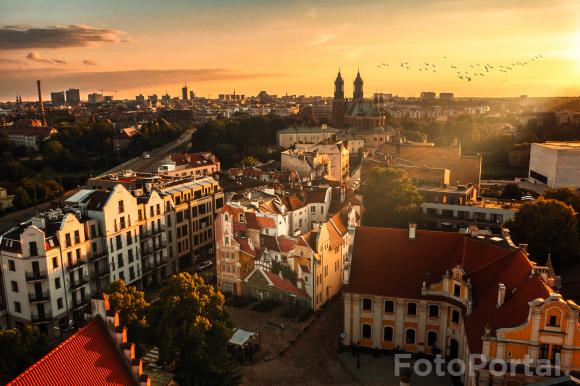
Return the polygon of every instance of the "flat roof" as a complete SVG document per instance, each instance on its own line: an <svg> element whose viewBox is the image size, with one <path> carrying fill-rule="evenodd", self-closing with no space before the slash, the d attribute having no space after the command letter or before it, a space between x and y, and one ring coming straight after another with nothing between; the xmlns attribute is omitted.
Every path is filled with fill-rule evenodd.
<svg viewBox="0 0 580 386"><path fill-rule="evenodd" d="M549 142L541 143L533 143L533 145L535 145L557 150L576 150L574 151L580 150L580 141L547 141Z"/></svg>

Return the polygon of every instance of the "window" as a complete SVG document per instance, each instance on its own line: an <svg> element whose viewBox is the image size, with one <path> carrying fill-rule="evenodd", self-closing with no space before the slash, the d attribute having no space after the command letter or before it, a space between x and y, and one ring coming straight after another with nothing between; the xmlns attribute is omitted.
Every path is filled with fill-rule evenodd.
<svg viewBox="0 0 580 386"><path fill-rule="evenodd" d="M383 341L388 342L392 342L393 340L393 328L390 326L385 326L383 332Z"/></svg>
<svg viewBox="0 0 580 386"><path fill-rule="evenodd" d="M121 249L122 247L122 240L121 235L117 235L116 238L116 249Z"/></svg>
<svg viewBox="0 0 580 386"><path fill-rule="evenodd" d="M131 231L128 231L126 234L127 245L131 245L132 243L132 236Z"/></svg>
<svg viewBox="0 0 580 386"><path fill-rule="evenodd" d="M362 305L363 310L367 311L371 311L372 309L372 299L368 298L363 298Z"/></svg>
<svg viewBox="0 0 580 386"><path fill-rule="evenodd" d="M316 206L311 206L310 210L311 208L311 213L315 213L316 208L314 207Z"/></svg>
<svg viewBox="0 0 580 386"><path fill-rule="evenodd" d="M130 280L133 281L135 278L135 274L134 267L131 266L129 269L130 276Z"/></svg>
<svg viewBox="0 0 580 386"><path fill-rule="evenodd" d="M460 297L461 295L461 285L459 284L454 284L454 290L453 295L456 297Z"/></svg>
<svg viewBox="0 0 580 386"><path fill-rule="evenodd" d="M392 301L385 301L384 304L384 312L387 313L393 313L394 311L394 302Z"/></svg>
<svg viewBox="0 0 580 386"><path fill-rule="evenodd" d="M71 238L70 233L66 233L68 234L65 234L65 243L66 247L70 247L71 245Z"/></svg>
<svg viewBox="0 0 580 386"><path fill-rule="evenodd" d="M20 302L16 301L14 301L14 306L15 312L19 313L23 312L21 310L21 306Z"/></svg>
<svg viewBox="0 0 580 386"><path fill-rule="evenodd" d="M15 263L14 260L8 260L8 262L9 270L14 272L16 271L15 267Z"/></svg>
<svg viewBox="0 0 580 386"><path fill-rule="evenodd" d="M119 254L117 259L118 261L118 268L122 268L124 266L124 262L122 254Z"/></svg>
<svg viewBox="0 0 580 386"><path fill-rule="evenodd" d="M429 317L433 318L437 318L439 315L439 306L437 305L430 305L429 308Z"/></svg>
<svg viewBox="0 0 580 386"><path fill-rule="evenodd" d="M365 339L372 339L372 329L371 325L367 324L363 324L362 327L362 338Z"/></svg>
<svg viewBox="0 0 580 386"><path fill-rule="evenodd" d="M125 281L124 272L122 271L120 272L119 273L119 279Z"/></svg>
<svg viewBox="0 0 580 386"><path fill-rule="evenodd" d="M58 298L57 301L57 306L59 310L63 308L63 298Z"/></svg>
<svg viewBox="0 0 580 386"><path fill-rule="evenodd" d="M81 249L79 248L77 248L75 252L76 253L76 257L77 261L81 260L82 258L81 253Z"/></svg>
<svg viewBox="0 0 580 386"><path fill-rule="evenodd" d="M75 230L74 233L74 240L75 244L77 244L81 242L80 238L80 234L79 230Z"/></svg>
<svg viewBox="0 0 580 386"><path fill-rule="evenodd" d="M411 329L407 329L406 331L405 338L405 343L408 344L415 344L415 330Z"/></svg>
<svg viewBox="0 0 580 386"><path fill-rule="evenodd" d="M554 327L559 327L558 320L557 316L553 315L549 317L548 327L549 326Z"/></svg>
<svg viewBox="0 0 580 386"><path fill-rule="evenodd" d="M12 291L17 293L19 292L18 287L18 283L15 281L11 281L11 287Z"/></svg>
<svg viewBox="0 0 580 386"><path fill-rule="evenodd" d="M91 224L90 227L90 232L91 238L95 238L97 235L96 229L96 225L95 224Z"/></svg>
<svg viewBox="0 0 580 386"><path fill-rule="evenodd" d="M58 261L57 257L53 257L52 260L52 264L53 268L58 268Z"/></svg>
<svg viewBox="0 0 580 386"><path fill-rule="evenodd" d="M437 344L437 333L433 331L429 331L427 337L427 343L428 347L435 347Z"/></svg>
<svg viewBox="0 0 580 386"><path fill-rule="evenodd" d="M549 347L549 345L547 344L541 344L539 352L539 359L548 359Z"/></svg>
<svg viewBox="0 0 580 386"><path fill-rule="evenodd" d="M557 359L559 360L561 351L561 346L557 345L552 345L552 350L550 359L552 363L556 363Z"/></svg>
<svg viewBox="0 0 580 386"><path fill-rule="evenodd" d="M119 200L121 201L118 201L118 213L123 213L124 211L124 204L123 200Z"/></svg>
<svg viewBox="0 0 580 386"><path fill-rule="evenodd" d="M128 260L129 264L133 262L134 260L133 251L134 250L130 249L128 251Z"/></svg>
<svg viewBox="0 0 580 386"><path fill-rule="evenodd" d="M460 320L460 316L458 311L456 310L452 310L452 323L457 324L459 324Z"/></svg>
<svg viewBox="0 0 580 386"><path fill-rule="evenodd" d="M416 315L417 307L416 303L408 303L407 306L407 315Z"/></svg>
<svg viewBox="0 0 580 386"><path fill-rule="evenodd" d="M240 223L244 223L244 214L240 214L239 217L239 219Z"/></svg>
<svg viewBox="0 0 580 386"><path fill-rule="evenodd" d="M161 214L160 208L160 204L156 204L156 214L159 215Z"/></svg>
<svg viewBox="0 0 580 386"><path fill-rule="evenodd" d="M60 278L55 278L54 282L55 286L56 289L60 289L61 287L61 285Z"/></svg>
<svg viewBox="0 0 580 386"><path fill-rule="evenodd" d="M120 217L120 229L124 229L126 226L125 217L121 216L123 217Z"/></svg>
<svg viewBox="0 0 580 386"><path fill-rule="evenodd" d="M29 242L30 256L36 256L38 255L38 251L36 242Z"/></svg>
<svg viewBox="0 0 580 386"><path fill-rule="evenodd" d="M138 212L138 221L142 221L143 219L143 213L141 209L139 209Z"/></svg>

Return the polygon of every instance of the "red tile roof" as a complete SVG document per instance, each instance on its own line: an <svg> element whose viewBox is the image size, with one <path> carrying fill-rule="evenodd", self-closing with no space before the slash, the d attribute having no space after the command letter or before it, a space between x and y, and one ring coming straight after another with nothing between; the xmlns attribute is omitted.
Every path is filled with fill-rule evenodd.
<svg viewBox="0 0 580 386"><path fill-rule="evenodd" d="M458 265L462 266L472 285L474 309L470 315L465 317L469 346L472 353L481 353L481 339L486 323L494 329L517 326L527 320L529 309L528 302L534 299L548 297L552 292L539 277L530 277L532 264L525 253L518 249L507 249L457 233L417 230L415 240L409 240L407 229L360 227L355 234L350 280L344 292L415 299L423 298L421 291L423 280L428 284L439 282L443 274ZM502 282L506 287L507 296L504 305L498 309L496 305L498 286Z"/></svg>
<svg viewBox="0 0 580 386"><path fill-rule="evenodd" d="M50 386L65 385L69 386L104 385L132 385L136 384L129 367L119 352L102 319L98 317L62 343L8 384L12 386Z"/></svg>
<svg viewBox="0 0 580 386"><path fill-rule="evenodd" d="M272 283L276 287L284 291L288 292L304 297L309 298L308 294L303 290L298 288L289 280L285 278L281 278L279 275L268 271L262 270Z"/></svg>

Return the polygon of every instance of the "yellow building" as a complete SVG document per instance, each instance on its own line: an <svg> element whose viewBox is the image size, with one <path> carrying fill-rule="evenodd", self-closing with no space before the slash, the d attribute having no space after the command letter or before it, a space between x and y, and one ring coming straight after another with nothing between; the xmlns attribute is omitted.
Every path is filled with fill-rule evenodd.
<svg viewBox="0 0 580 386"><path fill-rule="evenodd" d="M355 233L349 281L344 291L343 306L345 345L356 343L366 347L382 349L401 349L408 352L442 353L449 359L462 359L469 365L469 354L483 354L489 359L498 359L506 361L529 360L532 368L538 366L542 359L555 360L558 353L561 370L580 371L580 325L578 321L579 306L572 301L563 299L552 286L555 280L551 268L538 266L530 261L524 249L514 247L501 239L484 240L456 233L397 229L361 227ZM486 367L470 375L467 370L462 379L465 385L488 385L491 380L494 385L516 385L528 383L538 379L522 374L495 376Z"/></svg>

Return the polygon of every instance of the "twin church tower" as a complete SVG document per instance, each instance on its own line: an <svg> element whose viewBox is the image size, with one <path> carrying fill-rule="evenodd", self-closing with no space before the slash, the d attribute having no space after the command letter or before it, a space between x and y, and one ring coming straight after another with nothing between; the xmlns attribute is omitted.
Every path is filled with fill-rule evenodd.
<svg viewBox="0 0 580 386"><path fill-rule="evenodd" d="M385 121L385 116L383 112L383 106L384 102L382 97L379 99L375 97L374 100L364 100L363 87L364 83L359 70L353 83L354 85L353 97L350 101L345 98L344 91L344 82L340 69L334 82L334 92L332 118L334 127L341 128L352 128L360 130L364 130L373 129L377 127L384 127Z"/></svg>

